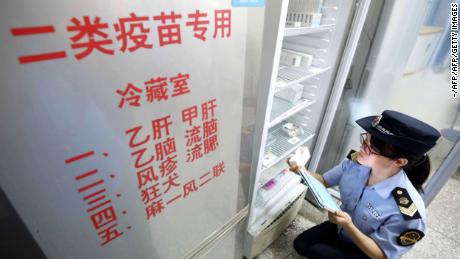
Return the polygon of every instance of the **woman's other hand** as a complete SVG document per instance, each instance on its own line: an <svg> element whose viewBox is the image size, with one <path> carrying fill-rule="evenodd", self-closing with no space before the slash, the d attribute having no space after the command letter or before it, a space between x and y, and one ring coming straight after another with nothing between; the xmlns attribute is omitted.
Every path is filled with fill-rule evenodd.
<svg viewBox="0 0 460 259"><path fill-rule="evenodd" d="M346 228L353 224L352 219L348 213L341 211L337 211L334 213L328 212L328 217L330 221L345 228Z"/></svg>

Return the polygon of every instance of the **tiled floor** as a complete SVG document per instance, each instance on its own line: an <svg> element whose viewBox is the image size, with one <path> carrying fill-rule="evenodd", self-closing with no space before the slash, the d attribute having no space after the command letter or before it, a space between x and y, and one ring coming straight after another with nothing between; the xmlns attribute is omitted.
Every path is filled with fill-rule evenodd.
<svg viewBox="0 0 460 259"><path fill-rule="evenodd" d="M402 257L407 259L414 258L460 258L460 169L446 184L427 209L428 219L428 227L426 231L425 236L414 248ZM295 237L303 231L327 219L326 213L318 210L309 204L305 202L302 210L296 218L276 241L257 258L260 259L298 259L303 258L296 253L292 246L292 242Z"/></svg>

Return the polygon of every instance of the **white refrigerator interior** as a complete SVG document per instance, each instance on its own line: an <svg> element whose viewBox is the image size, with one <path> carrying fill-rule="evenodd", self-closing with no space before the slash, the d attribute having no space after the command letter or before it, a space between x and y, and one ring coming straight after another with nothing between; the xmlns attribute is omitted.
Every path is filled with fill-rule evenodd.
<svg viewBox="0 0 460 259"><path fill-rule="evenodd" d="M252 258L260 253L277 238L294 218L299 210L307 188L301 182L300 177L287 169L286 158L301 146L314 151L314 143L328 106L329 98L334 87L343 87L343 85L336 86L338 72L341 68L344 58L351 59L353 55L345 57L342 56L350 46L356 48L356 44L350 44L349 30L358 16L363 17L367 11L358 8L355 0L340 1L336 0L290 0L274 1L268 0L266 4L261 62L258 82L260 91L258 96L255 126L250 201L250 207L244 253L247 258Z"/></svg>

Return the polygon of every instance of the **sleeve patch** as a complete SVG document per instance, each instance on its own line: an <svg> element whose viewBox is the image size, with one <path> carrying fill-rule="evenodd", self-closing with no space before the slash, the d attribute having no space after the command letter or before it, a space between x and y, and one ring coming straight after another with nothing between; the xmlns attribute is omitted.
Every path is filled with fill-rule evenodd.
<svg viewBox="0 0 460 259"><path fill-rule="evenodd" d="M413 245L419 241L424 237L424 233L416 229L408 229L400 234L397 241L399 245L404 246L408 246Z"/></svg>

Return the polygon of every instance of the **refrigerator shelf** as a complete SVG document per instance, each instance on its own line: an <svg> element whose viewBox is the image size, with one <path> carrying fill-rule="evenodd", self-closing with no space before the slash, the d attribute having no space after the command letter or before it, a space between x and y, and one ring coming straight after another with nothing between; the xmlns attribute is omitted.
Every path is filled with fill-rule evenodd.
<svg viewBox="0 0 460 259"><path fill-rule="evenodd" d="M295 36L311 34L316 33L329 31L333 29L335 25L333 24L324 24L326 25L322 25L315 27L286 27L284 33L284 37L291 37Z"/></svg>
<svg viewBox="0 0 460 259"><path fill-rule="evenodd" d="M314 134L303 128L304 132L303 135L298 137L298 139L288 137L282 130L283 123L277 124L277 126L270 128L268 133L277 139L272 145L265 147L265 153L269 153L274 156L272 159L268 159L266 163L262 163L262 171L263 171L271 167L286 157L293 152L299 147L314 137Z"/></svg>
<svg viewBox="0 0 460 259"><path fill-rule="evenodd" d="M336 11L340 9L339 8L338 6L322 6L321 9L326 10L332 10Z"/></svg>
<svg viewBox="0 0 460 259"><path fill-rule="evenodd" d="M296 103L294 104L280 98L274 97L273 99L273 103L271 113L269 127L272 127L279 123L298 112L311 105L316 102L314 100L302 99Z"/></svg>
<svg viewBox="0 0 460 259"><path fill-rule="evenodd" d="M321 74L329 70L331 67L322 68L312 67L306 68L308 69L302 68L297 68L284 66L280 66L277 77L277 81L275 84L275 93L285 88Z"/></svg>

